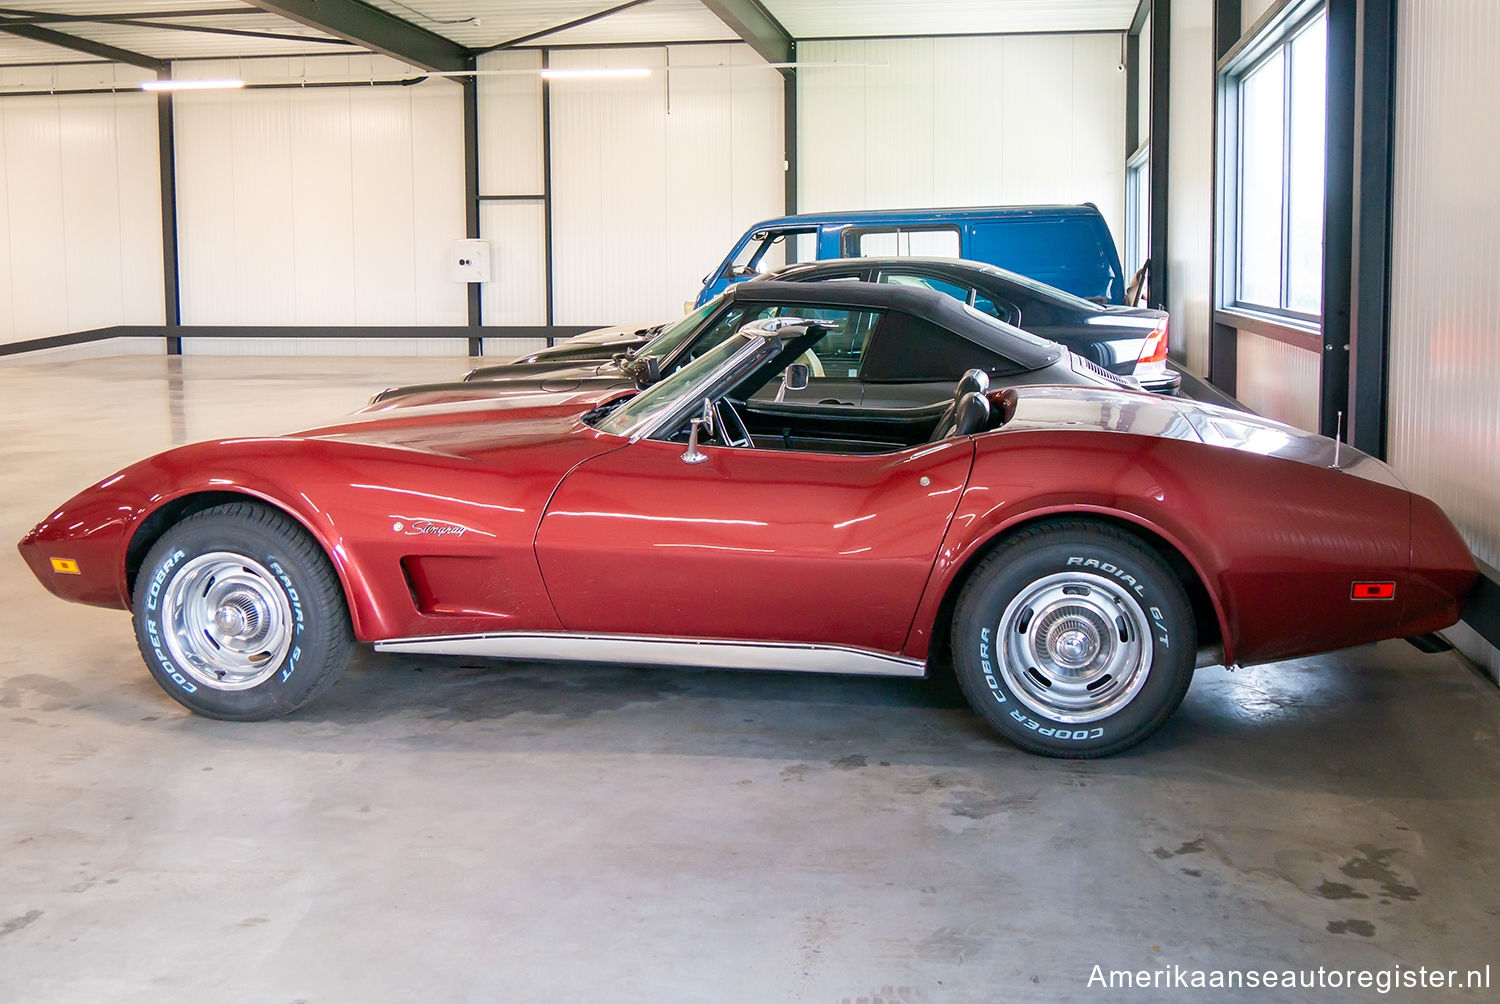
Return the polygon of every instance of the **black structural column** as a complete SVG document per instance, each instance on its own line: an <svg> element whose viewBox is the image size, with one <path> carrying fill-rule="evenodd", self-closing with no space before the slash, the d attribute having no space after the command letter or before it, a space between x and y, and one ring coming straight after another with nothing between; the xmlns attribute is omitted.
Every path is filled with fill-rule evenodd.
<svg viewBox="0 0 1500 1004"><path fill-rule="evenodd" d="M1350 340L1348 441L1358 448L1383 459L1386 452L1392 207L1396 0L1361 0L1355 84L1359 102L1354 135L1353 200L1354 212L1352 302Z"/></svg>
<svg viewBox="0 0 1500 1004"><path fill-rule="evenodd" d="M164 319L168 334L166 338L166 350L169 355L181 355L181 338L175 334L181 323L180 308L177 206L175 179L175 134L173 100L170 91L157 92L161 228L163 263ZM159 80L170 78L170 71L165 70L158 73Z"/></svg>
<svg viewBox="0 0 1500 1004"><path fill-rule="evenodd" d="M479 239L480 232L477 77L470 75L461 78L463 114L463 140L466 238ZM476 329L482 325L481 289L479 283L468 282L466 286L467 300L467 322L470 327ZM482 356L483 338L474 334L467 339L469 356ZM467 69L473 70L477 67L474 58L470 56Z"/></svg>
<svg viewBox="0 0 1500 1004"><path fill-rule="evenodd" d="M541 98L543 175L545 295L545 322L549 327L555 323L554 267L553 254L554 219L552 194L551 113L550 83L544 75L541 84ZM542 49L541 64L543 69L550 68L550 50Z"/></svg>
<svg viewBox="0 0 1500 1004"><path fill-rule="evenodd" d="M1166 310L1170 278L1168 266L1169 253L1168 230L1170 73L1171 55L1171 0L1151 0L1150 70L1150 132L1149 136L1150 208L1149 255L1150 267L1150 306Z"/></svg>
<svg viewBox="0 0 1500 1004"><path fill-rule="evenodd" d="M1210 337L1209 379L1216 387L1232 397L1237 393L1237 328L1210 320ZM1241 0L1215 0L1213 23L1214 62L1216 66L1240 38L1242 21ZM1220 302L1219 291L1222 283L1233 280L1218 273L1220 235L1217 211L1214 216L1211 246L1211 308ZM1220 131L1220 100L1218 77L1216 73L1213 112L1213 134L1214 138L1213 171L1216 204L1219 198L1220 160L1222 149L1218 139Z"/></svg>
<svg viewBox="0 0 1500 1004"><path fill-rule="evenodd" d="M798 213L799 188L798 183L798 111L797 72L795 68L787 68L783 73L784 130L784 211L788 214ZM796 242L788 241L789 261L795 260ZM796 43L792 42L793 58L795 62Z"/></svg>
<svg viewBox="0 0 1500 1004"><path fill-rule="evenodd" d="M1323 309L1319 432L1330 437L1348 427L1351 317L1354 144L1356 97L1351 71L1355 64L1358 0L1329 0L1327 40L1328 82L1326 116Z"/></svg>

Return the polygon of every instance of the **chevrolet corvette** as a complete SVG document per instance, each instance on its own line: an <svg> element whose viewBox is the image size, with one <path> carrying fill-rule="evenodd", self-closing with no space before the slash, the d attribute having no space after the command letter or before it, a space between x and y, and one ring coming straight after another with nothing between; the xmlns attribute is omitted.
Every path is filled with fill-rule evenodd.
<svg viewBox="0 0 1500 1004"><path fill-rule="evenodd" d="M107 477L49 514L18 545L35 577L62 599L132 610L136 639L150 673L179 704L210 718L259 721L293 712L334 684L357 642L394 652L916 676L948 659L973 709L1003 736L1030 752L1067 757L1105 756L1146 739L1175 712L1198 665L1269 662L1383 639L1420 636L1454 623L1477 574L1473 558L1446 516L1375 459L1330 440L1236 411L1124 389L1032 386L991 389L982 370L966 373L947 402L917 408L828 407L761 393L806 385L805 353L828 333L819 323L780 318L751 324L645 390L497 397L482 384L375 405L335 425L283 437L230 439L172 449Z"/></svg>

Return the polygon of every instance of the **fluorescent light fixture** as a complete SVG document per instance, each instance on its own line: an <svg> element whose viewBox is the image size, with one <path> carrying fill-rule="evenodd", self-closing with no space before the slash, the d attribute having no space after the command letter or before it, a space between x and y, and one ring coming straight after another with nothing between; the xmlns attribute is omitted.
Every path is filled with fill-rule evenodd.
<svg viewBox="0 0 1500 1004"><path fill-rule="evenodd" d="M616 68L602 67L600 68L552 69L543 69L539 71L541 77L547 80L623 78L643 78L651 75L651 69L644 67L624 67Z"/></svg>
<svg viewBox="0 0 1500 1004"><path fill-rule="evenodd" d="M164 80L150 80L142 82L140 88L146 91L161 91L231 89L243 88L245 84L244 80L232 79L166 79Z"/></svg>

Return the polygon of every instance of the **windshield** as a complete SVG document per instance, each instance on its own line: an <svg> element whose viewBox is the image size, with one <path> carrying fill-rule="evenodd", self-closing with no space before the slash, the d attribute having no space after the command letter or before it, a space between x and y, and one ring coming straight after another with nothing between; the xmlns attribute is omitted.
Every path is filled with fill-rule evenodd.
<svg viewBox="0 0 1500 1004"><path fill-rule="evenodd" d="M638 430L649 428L673 408L683 394L706 376L725 364L739 352L758 340L738 335L724 341L667 377L642 392L597 422L595 426L600 431L619 436L630 436Z"/></svg>
<svg viewBox="0 0 1500 1004"><path fill-rule="evenodd" d="M664 359L694 334L705 319L717 309L722 299L722 295L711 300L679 320L663 328L659 333L636 352L637 356L656 356Z"/></svg>

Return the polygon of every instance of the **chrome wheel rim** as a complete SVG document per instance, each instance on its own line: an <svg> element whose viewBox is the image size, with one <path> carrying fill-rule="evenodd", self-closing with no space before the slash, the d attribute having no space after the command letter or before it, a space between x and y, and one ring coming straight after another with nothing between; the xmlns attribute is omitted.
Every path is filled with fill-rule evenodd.
<svg viewBox="0 0 1500 1004"><path fill-rule="evenodd" d="M1094 574L1070 572L1046 576L1031 583L1006 606L999 623L1000 672L1014 696L1033 712L1063 723L1087 723L1110 716L1128 704L1139 692L1150 674L1152 655L1151 626L1138 600L1122 585Z"/></svg>
<svg viewBox="0 0 1500 1004"><path fill-rule="evenodd" d="M162 615L166 644L178 667L196 682L215 690L235 691L253 688L271 677L281 665L292 646L293 616L287 594L275 576L258 561L230 552L211 552L192 559L174 576L163 592Z"/></svg>

